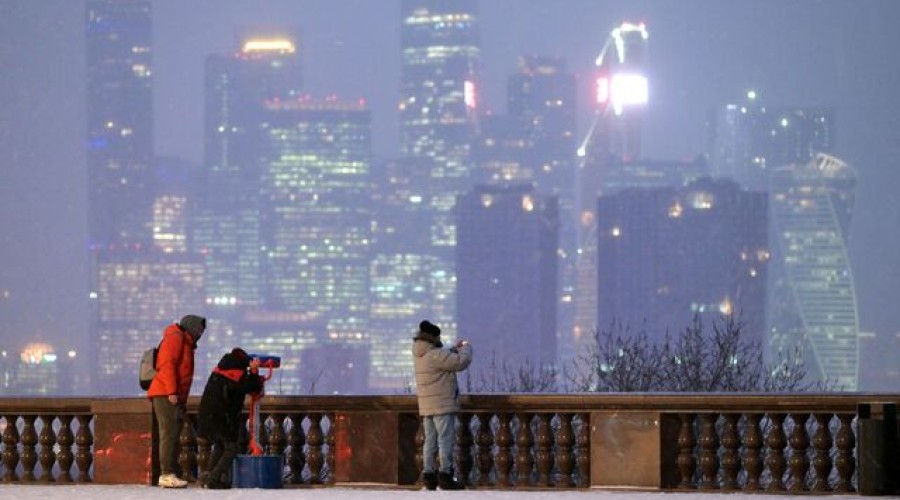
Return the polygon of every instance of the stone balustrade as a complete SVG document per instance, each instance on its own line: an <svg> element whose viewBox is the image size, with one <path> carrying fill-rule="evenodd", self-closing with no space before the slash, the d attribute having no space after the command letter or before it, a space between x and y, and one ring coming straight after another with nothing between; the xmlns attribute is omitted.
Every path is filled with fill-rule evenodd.
<svg viewBox="0 0 900 500"><path fill-rule="evenodd" d="M462 396L463 408L457 419L456 473L474 488L569 489L595 487L619 487L668 490L714 490L742 492L829 494L858 491L858 458L866 452L858 439L859 405L868 403L877 417L880 403L900 404L899 394L568 394L564 395L484 394ZM286 487L363 483L379 483L410 488L420 484L423 436L414 396L266 396L261 407L262 426L260 440L267 454L284 456ZM150 404L144 399L0 398L0 480L9 483L148 483L152 477L154 437ZM192 479L208 466L209 444L196 437L194 430L198 398L191 399L180 437L179 463L183 476ZM900 459L894 446L885 467L896 467Z"/></svg>

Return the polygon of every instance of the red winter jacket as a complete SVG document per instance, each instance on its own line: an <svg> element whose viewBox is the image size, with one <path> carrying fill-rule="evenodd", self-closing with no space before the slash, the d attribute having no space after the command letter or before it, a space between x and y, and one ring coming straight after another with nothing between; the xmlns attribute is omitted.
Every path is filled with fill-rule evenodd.
<svg viewBox="0 0 900 500"><path fill-rule="evenodd" d="M160 345L156 363L157 373L153 380L147 393L148 397L168 396L173 394L177 395L179 404L186 403L192 383L194 371L194 354L195 344L190 334L183 330L176 324L170 324L163 333L163 339Z"/></svg>

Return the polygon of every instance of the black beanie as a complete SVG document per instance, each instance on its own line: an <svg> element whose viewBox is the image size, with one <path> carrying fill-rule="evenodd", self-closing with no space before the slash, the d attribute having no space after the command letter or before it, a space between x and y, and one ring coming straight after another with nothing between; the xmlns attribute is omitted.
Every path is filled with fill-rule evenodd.
<svg viewBox="0 0 900 500"><path fill-rule="evenodd" d="M419 330L423 333L433 336L439 336L441 331L439 327L433 324L426 320L421 322L419 326Z"/></svg>

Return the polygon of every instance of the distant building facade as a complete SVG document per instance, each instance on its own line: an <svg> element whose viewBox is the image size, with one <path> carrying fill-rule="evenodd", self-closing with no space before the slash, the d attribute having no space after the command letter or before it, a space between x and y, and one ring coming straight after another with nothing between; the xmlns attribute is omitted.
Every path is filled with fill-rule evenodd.
<svg viewBox="0 0 900 500"><path fill-rule="evenodd" d="M90 359L83 366L90 367L94 393L106 395L136 394L139 390L132 377L140 352L148 343L156 341L161 328L181 311L170 311L170 316L162 316L161 305L152 303L154 291L171 285L167 278L153 278L150 268L163 264L156 256L146 262L141 260L153 252L153 214L156 195L153 166L153 108L152 19L150 2L142 0L115 1L97 0L86 4L87 127L88 217L90 313L90 337L81 347ZM147 284L150 289L136 288L140 284ZM146 281L156 281L155 287Z"/></svg>
<svg viewBox="0 0 900 500"><path fill-rule="evenodd" d="M265 106L267 100L293 100L301 97L302 73L298 35L289 31L284 33L261 30L257 32L246 31L240 34L237 49L231 54L213 54L207 58L205 67L204 170L201 199L194 238L194 248L205 256L207 277L207 301L217 314L240 316L240 308L262 306L262 291L260 262L262 193L260 156L265 140L264 120L267 112Z"/></svg>
<svg viewBox="0 0 900 500"><path fill-rule="evenodd" d="M702 179L683 187L633 188L600 198L598 204L598 328L607 331L617 324L635 331L645 330L652 340L661 341L666 333L675 335L691 324L694 314L717 318L721 314L733 314L744 323L745 339L761 341L763 336L767 273L770 256L767 240L767 203L764 193L741 190L734 182Z"/></svg>
<svg viewBox="0 0 900 500"><path fill-rule="evenodd" d="M97 286L93 302L95 308L92 312L97 319L95 326L96 339L92 349L98 360L94 382L95 393L103 395L137 395L141 393L134 375L141 353L149 347L159 343L164 328L189 313L201 313L204 309L204 266L200 258L187 253L167 253L158 249L132 246L106 248L97 252Z"/></svg>
<svg viewBox="0 0 900 500"><path fill-rule="evenodd" d="M594 116L590 127L577 152L580 161L577 175L578 189L576 200L578 231L573 340L577 347L589 340L593 331L598 327L596 277L598 268L596 203L598 196L608 193L605 184L617 165L624 162L639 161L642 157L642 139L643 117L649 102L647 71L647 59L649 32L643 23L624 22L612 29L595 62L596 69L592 79Z"/></svg>
<svg viewBox="0 0 900 500"><path fill-rule="evenodd" d="M145 0L112 1L108 0L91 0L86 7L87 120L88 206L89 242L93 248L113 244L130 243L147 244L150 240L150 218L153 195L152 182L153 138L153 108L152 23L150 2Z"/></svg>
<svg viewBox="0 0 900 500"><path fill-rule="evenodd" d="M571 332L573 328L575 271L577 244L575 209L575 184L577 87L575 77L567 71L564 58L556 56L528 55L519 57L516 71L507 78L507 114L486 113L481 116L478 140L474 149L477 167L476 179L479 184L505 186L525 183L534 186L535 194L541 196L555 196L559 201L559 224L557 312L558 316L557 335L561 351L569 359L572 354Z"/></svg>
<svg viewBox="0 0 900 500"><path fill-rule="evenodd" d="M456 233L453 211L457 194L464 192L472 184L473 166L472 149L477 129L480 53L476 1L402 0L400 21L401 41L400 132L400 157L374 165L372 180L373 233L370 272L370 298L371 366L368 385L374 392L393 393L407 390L413 382L412 358L396 354L407 351L418 324L425 317L442 326L445 338L454 339L456 330L455 298L456 279L453 259Z"/></svg>
<svg viewBox="0 0 900 500"><path fill-rule="evenodd" d="M746 188L764 191L768 190L771 171L785 165L806 163L819 152L832 153L836 142L834 111L827 107L776 107L763 105L755 91L748 91L745 102L723 105L711 112L709 123L709 146L710 162L715 176L734 179Z"/></svg>
<svg viewBox="0 0 900 500"><path fill-rule="evenodd" d="M855 391L859 385L859 314L849 252L849 226L855 196L856 172L850 165L833 156L820 153L808 163L781 166L770 173L771 237L774 258L768 324L770 356L776 360L779 353L801 347L810 379L838 385L837 389Z"/></svg>
<svg viewBox="0 0 900 500"><path fill-rule="evenodd" d="M558 200L555 196L539 197L531 186L518 185L506 187L480 186L460 197L457 204L458 238L456 253L458 283L457 292L457 306L460 336L471 339L480 354L473 364L475 371L488 370L492 360L513 370L527 365L548 367L557 365L557 250L559 225Z"/></svg>
<svg viewBox="0 0 900 500"><path fill-rule="evenodd" d="M369 263L371 256L371 216L369 190L371 158L371 115L363 103L313 102L297 100L268 102L264 124L265 138L261 150L262 238L262 285L264 302L269 309L316 314L325 327L329 342L369 347L368 319Z"/></svg>
<svg viewBox="0 0 900 500"><path fill-rule="evenodd" d="M457 195L471 188L473 167L472 146L477 128L480 85L480 64L481 54L475 1L404 0L401 4L401 35L400 144L402 161L412 169L411 177L413 196L407 203L423 203L428 214L428 237L423 248L413 250L432 268L427 271L433 281L427 316L442 327L449 338L454 337L456 328L455 301L456 282L453 261L456 232L453 210ZM404 326L410 329L417 321Z"/></svg>
<svg viewBox="0 0 900 500"><path fill-rule="evenodd" d="M836 141L834 110L827 107L764 106L755 91L749 91L744 102L722 106L712 111L709 125L710 167L718 177L733 179L745 188L769 193L770 239L773 257L769 276L767 318L767 359L774 363L797 348L802 350L809 377L846 390L858 389L859 329L855 287L848 251L850 222L853 208L856 177L855 169L832 155Z"/></svg>

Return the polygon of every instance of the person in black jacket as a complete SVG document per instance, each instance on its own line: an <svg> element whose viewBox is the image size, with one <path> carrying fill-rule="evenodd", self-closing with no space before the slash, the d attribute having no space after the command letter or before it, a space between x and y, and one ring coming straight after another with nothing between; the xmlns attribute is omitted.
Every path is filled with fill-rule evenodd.
<svg viewBox="0 0 900 500"><path fill-rule="evenodd" d="M202 487L212 489L227 489L231 487L230 472L232 463L238 452L238 441L240 428L242 423L240 417L246 395L263 391L264 379L252 369L259 365L257 359L251 360L249 355L242 349L234 348L231 352L223 356L207 381L200 403L198 422L198 436L207 439L213 448L209 462L211 468L202 481Z"/></svg>

